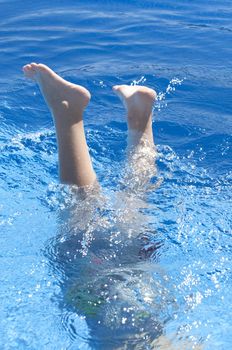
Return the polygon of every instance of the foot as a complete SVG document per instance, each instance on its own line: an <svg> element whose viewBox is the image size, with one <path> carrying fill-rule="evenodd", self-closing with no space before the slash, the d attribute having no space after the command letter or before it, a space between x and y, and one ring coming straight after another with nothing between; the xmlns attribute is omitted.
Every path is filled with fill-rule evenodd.
<svg viewBox="0 0 232 350"><path fill-rule="evenodd" d="M134 130L141 132L147 131L145 130L151 127L152 119L152 112L153 104L156 98L156 92L148 87L140 86L117 85L112 88L118 96L119 96L127 110L128 116L127 115L128 121L128 128Z"/></svg>
<svg viewBox="0 0 232 350"><path fill-rule="evenodd" d="M58 75L48 67L42 64L31 63L24 66L23 70L26 77L37 82L48 106L55 114L57 116L64 114L79 119L84 109L87 105L89 101L91 96L88 90L83 87L69 82L65 80Z"/></svg>

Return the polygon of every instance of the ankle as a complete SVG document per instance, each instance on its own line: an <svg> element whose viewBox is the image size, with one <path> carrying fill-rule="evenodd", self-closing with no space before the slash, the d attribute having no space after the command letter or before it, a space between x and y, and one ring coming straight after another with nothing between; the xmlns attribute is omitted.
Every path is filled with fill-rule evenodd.
<svg viewBox="0 0 232 350"><path fill-rule="evenodd" d="M138 146L143 146L154 147L154 141L152 129L142 131L135 129L129 129L128 132L127 142L129 150L130 149L132 149Z"/></svg>

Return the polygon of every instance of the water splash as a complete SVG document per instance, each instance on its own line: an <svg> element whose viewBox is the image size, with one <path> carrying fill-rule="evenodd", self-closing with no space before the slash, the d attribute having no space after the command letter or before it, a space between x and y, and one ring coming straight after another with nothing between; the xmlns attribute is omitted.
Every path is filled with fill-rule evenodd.
<svg viewBox="0 0 232 350"><path fill-rule="evenodd" d="M181 86L183 82L186 78L180 79L175 77L170 80L165 92L159 92L157 96L157 100L154 108L158 109L159 112L162 108L163 108L167 107L166 96L176 91L176 87L179 86Z"/></svg>
<svg viewBox="0 0 232 350"><path fill-rule="evenodd" d="M143 76L142 77L136 80L136 79L133 80L130 85L133 86L140 85L141 83L141 85L145 83L147 79L145 78L147 77Z"/></svg>

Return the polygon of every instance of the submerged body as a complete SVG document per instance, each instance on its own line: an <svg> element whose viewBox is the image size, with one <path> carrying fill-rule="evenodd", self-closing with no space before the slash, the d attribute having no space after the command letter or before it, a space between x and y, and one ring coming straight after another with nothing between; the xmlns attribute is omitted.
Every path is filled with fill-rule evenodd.
<svg viewBox="0 0 232 350"><path fill-rule="evenodd" d="M61 287L63 296L61 305L85 317L96 349L154 349L158 347L162 349L175 349L162 334L163 327L169 316L165 310L175 306L175 302L165 285L169 277L153 263L157 247L150 239L149 234L144 234L144 217L141 208L146 207L143 198L156 171L155 162L156 153L152 129L152 110L156 95L155 91L147 87L120 85L113 88L124 104L127 112L128 140L127 164L122 181L128 184L118 195L121 210L114 210L110 218L100 214L105 205L105 199L101 200L101 192L89 153L84 130L83 114L90 100L90 93L84 87L67 82L46 66L41 64L31 63L23 68L26 76L37 82L54 119L58 143L60 178L62 182L70 185L70 195L74 198L61 214L62 218L61 222L60 235L55 241L54 248L55 256L50 257L54 268L62 271L64 278ZM186 345L182 344L182 349L189 349Z"/></svg>

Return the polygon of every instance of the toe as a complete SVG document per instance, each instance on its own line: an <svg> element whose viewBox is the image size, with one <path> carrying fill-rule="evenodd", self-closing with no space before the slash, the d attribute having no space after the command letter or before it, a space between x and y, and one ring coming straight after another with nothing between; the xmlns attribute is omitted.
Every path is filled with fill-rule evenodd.
<svg viewBox="0 0 232 350"><path fill-rule="evenodd" d="M23 67L23 71L25 75L25 77L26 77L30 79L35 80L36 70L37 64L35 63L30 63L32 64L28 64L24 66Z"/></svg>
<svg viewBox="0 0 232 350"><path fill-rule="evenodd" d="M30 64L30 65L33 70L37 70L36 69L38 66L38 64L33 62L33 63Z"/></svg>
<svg viewBox="0 0 232 350"><path fill-rule="evenodd" d="M29 70L30 68L30 64L28 64L23 67L25 70Z"/></svg>
<svg viewBox="0 0 232 350"><path fill-rule="evenodd" d="M23 71L26 75L29 71L30 72L31 67L30 66L29 64L28 64L23 67Z"/></svg>

